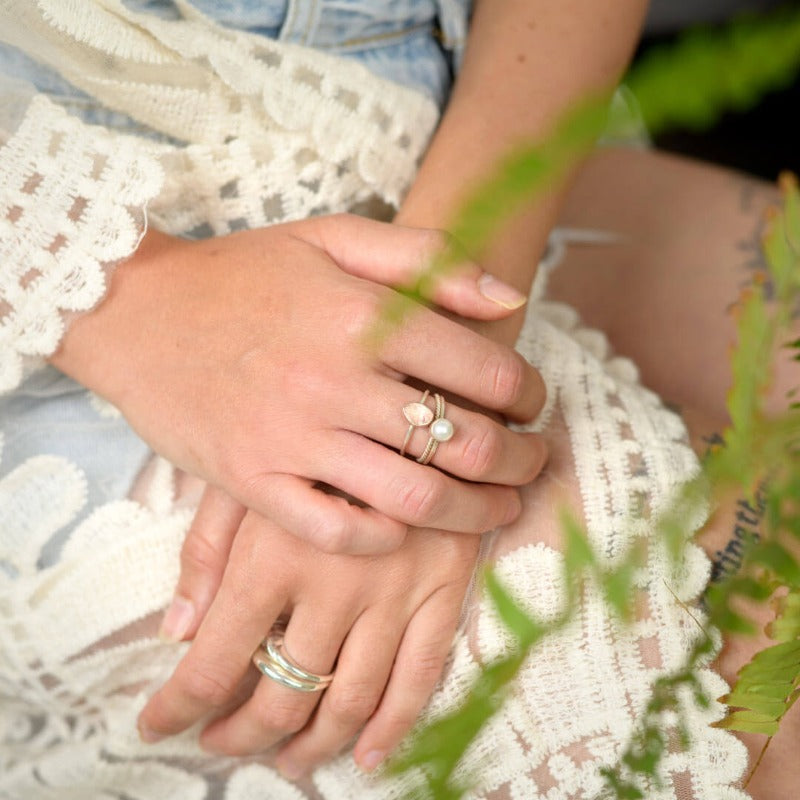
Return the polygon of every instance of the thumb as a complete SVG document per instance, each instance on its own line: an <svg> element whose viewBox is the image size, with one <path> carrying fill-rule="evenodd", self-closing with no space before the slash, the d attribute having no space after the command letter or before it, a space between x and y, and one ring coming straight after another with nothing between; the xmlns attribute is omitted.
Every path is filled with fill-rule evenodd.
<svg viewBox="0 0 800 800"><path fill-rule="evenodd" d="M496 320L506 318L526 303L527 297L513 286L482 270L476 263L463 263L442 275L434 278L432 300L438 305L461 316L481 320Z"/></svg>
<svg viewBox="0 0 800 800"><path fill-rule="evenodd" d="M205 490L182 547L180 562L180 573L173 600L163 619L159 633L162 639L175 642L193 638L213 599L221 582L235 536L246 512L246 508L222 491L209 485Z"/></svg>
<svg viewBox="0 0 800 800"><path fill-rule="evenodd" d="M338 215L306 221L306 239L325 250L341 269L349 274L394 288L419 293L421 297L461 316L483 320L496 320L506 318L526 303L527 296L514 287L485 272L478 264L464 256L464 250L452 236L445 231L378 222L350 215ZM437 268L437 256L447 254L447 268Z"/></svg>

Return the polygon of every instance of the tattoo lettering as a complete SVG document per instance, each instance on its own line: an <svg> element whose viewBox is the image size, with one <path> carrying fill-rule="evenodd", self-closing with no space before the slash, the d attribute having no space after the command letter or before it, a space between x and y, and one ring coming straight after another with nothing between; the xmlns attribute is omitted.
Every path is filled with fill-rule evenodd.
<svg viewBox="0 0 800 800"><path fill-rule="evenodd" d="M734 527L732 537L723 549L715 552L712 562L711 583L719 582L737 573L741 567L744 555L749 546L760 540L759 526L763 516L766 502L763 490L759 489L756 493L753 504L744 499L738 500Z"/></svg>

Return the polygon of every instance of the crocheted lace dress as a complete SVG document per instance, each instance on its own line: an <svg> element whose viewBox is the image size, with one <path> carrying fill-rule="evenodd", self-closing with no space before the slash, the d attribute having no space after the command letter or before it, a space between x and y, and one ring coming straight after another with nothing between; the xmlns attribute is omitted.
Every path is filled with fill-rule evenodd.
<svg viewBox="0 0 800 800"><path fill-rule="evenodd" d="M101 301L108 271L137 248L145 220L174 235L205 229L218 233L352 207L373 197L395 204L408 184L437 117L430 100L373 77L357 65L220 28L186 8L180 24L135 16L113 0L89 4L77 30L71 3L39 0L19 6L0 2L0 28L17 31L28 51L53 60L85 90L164 135L159 142L86 125L22 86L5 87L0 152L0 388L11 395L56 347L70 316ZM169 464L152 456L136 493L92 504L90 480L80 462L55 453L46 446L9 469L3 466L3 447L16 436L0 419L0 795L3 800L129 800L388 799L401 796L402 781L361 774L347 753L319 768L303 784L288 783L268 760L214 758L198 749L197 729L150 747L139 742L134 721L152 687L167 676L186 648L163 643L154 635L177 579L179 549L193 512L177 489L182 476ZM697 466L681 422L638 383L631 363L611 357L601 334L582 329L570 308L532 301L518 348L542 372L550 393L536 428L547 432L553 453L546 475L525 490L523 517L491 538L488 549L498 574L522 604L544 617L557 613L563 595L556 509L565 500L585 519L593 544L610 560L650 527L645 516L633 530L626 520L634 504L654 515ZM645 599L631 628L620 627L591 590L573 623L539 647L526 664L507 703L471 748L464 769L479 781L471 797L492 800L601 797L600 766L613 763L629 740L653 679L680 662L696 635L696 625L677 601L690 602L702 591L710 569L704 554L691 544L677 573L655 546L637 580ZM661 784L648 790L650 800L744 800L737 785L746 763L745 749L732 734L707 726L724 712L719 704L701 711L686 700L691 748L670 750L661 766ZM446 670L424 714L434 716L458 703L480 667L512 644L478 589L473 591ZM118 418L115 408L85 393L99 421ZM719 675L706 668L701 678L712 697L727 690ZM55 538L62 542L55 557L44 553Z"/></svg>

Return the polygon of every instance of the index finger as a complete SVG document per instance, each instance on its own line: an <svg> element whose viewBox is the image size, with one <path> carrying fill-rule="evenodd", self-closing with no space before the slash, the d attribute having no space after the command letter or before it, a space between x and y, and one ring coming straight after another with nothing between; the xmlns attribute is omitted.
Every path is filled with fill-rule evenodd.
<svg viewBox="0 0 800 800"><path fill-rule="evenodd" d="M518 423L533 420L543 407L546 395L544 383L539 372L518 353L428 309L416 310L390 333L381 346L380 357L386 366L470 400L482 407L498 411Z"/></svg>
<svg viewBox="0 0 800 800"><path fill-rule="evenodd" d="M250 668L251 656L285 606L288 595L277 578L268 582L265 578L264 565L269 563L272 538L263 526L273 527L268 521L260 519L258 528L252 526L250 514L243 523L236 538L220 588L190 648L166 683L148 702L140 715L138 724L141 737L145 742L154 742L189 728L210 712L224 708L237 696L241 682Z"/></svg>

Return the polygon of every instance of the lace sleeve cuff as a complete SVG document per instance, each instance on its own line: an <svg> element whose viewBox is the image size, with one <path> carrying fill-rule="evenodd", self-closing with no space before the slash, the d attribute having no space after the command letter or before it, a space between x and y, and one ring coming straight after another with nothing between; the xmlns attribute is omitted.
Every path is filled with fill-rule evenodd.
<svg viewBox="0 0 800 800"><path fill-rule="evenodd" d="M26 362L50 355L57 349L70 313L89 311L104 296L109 271L136 250L145 229L145 205L159 193L163 183L163 171L157 159L99 127L86 125L39 94L32 97L12 132L3 134L0 123L0 331L0 392L11 390L21 381Z"/></svg>

